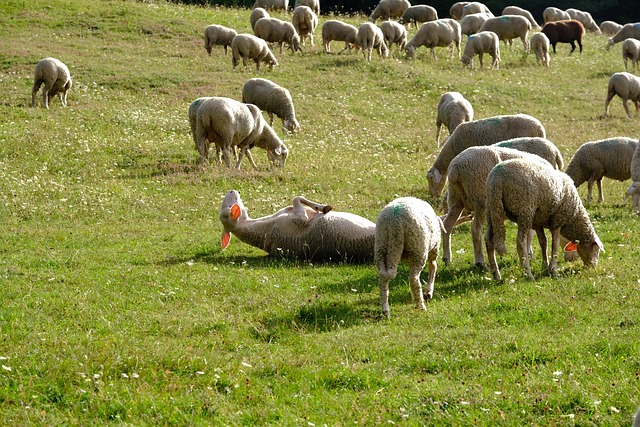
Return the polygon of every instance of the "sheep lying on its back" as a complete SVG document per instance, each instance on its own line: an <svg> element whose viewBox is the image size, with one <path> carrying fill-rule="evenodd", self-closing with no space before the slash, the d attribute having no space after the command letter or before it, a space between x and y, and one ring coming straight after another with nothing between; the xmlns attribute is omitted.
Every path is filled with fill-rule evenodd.
<svg viewBox="0 0 640 427"><path fill-rule="evenodd" d="M380 18L384 20L387 20L391 18L400 18L408 7L412 6L408 0L381 0L372 12L370 16L370 21L373 22Z"/></svg>
<svg viewBox="0 0 640 427"><path fill-rule="evenodd" d="M615 95L617 95L622 98L622 102L628 117L633 118L629 109L628 102L630 100L635 104L637 114L639 109L640 95L640 79L632 74L627 72L620 72L618 73L614 73L609 80L608 85L607 95L605 103L605 116L608 116L609 112L609 104Z"/></svg>
<svg viewBox="0 0 640 427"><path fill-rule="evenodd" d="M571 47L570 55L575 49L575 43L577 42L580 48L580 54L583 48L582 43L585 31L584 26L579 21L573 20L565 20L561 21L557 21L546 23L542 30L542 31L547 37L553 48L554 53L556 53L556 43L569 43Z"/></svg>
<svg viewBox="0 0 640 427"><path fill-rule="evenodd" d="M290 49L294 52L302 50L300 44L300 38L293 24L276 18L261 18L256 23L254 29L254 35L270 43L278 43L281 55L282 53L283 44L287 43Z"/></svg>
<svg viewBox="0 0 640 427"><path fill-rule="evenodd" d="M36 107L36 96L40 86L44 83L42 95L43 101L43 106L48 109L49 107L49 99L58 95L63 106L67 106L67 92L72 86L72 80L68 69L66 65L57 59L49 57L41 60L35 65L34 82L32 90L32 106Z"/></svg>
<svg viewBox="0 0 640 427"><path fill-rule="evenodd" d="M530 22L525 17L518 15L505 15L488 19L479 30L480 32L485 31L492 31L498 35L499 40L510 41L515 38L519 37L522 41L526 53L528 53L530 47L529 45L528 34L531 28Z"/></svg>
<svg viewBox="0 0 640 427"><path fill-rule="evenodd" d="M255 29L255 25L258 20L262 18L270 18L270 16L266 9L258 7L258 8L253 9L250 15L250 24L253 32Z"/></svg>
<svg viewBox="0 0 640 427"><path fill-rule="evenodd" d="M407 42L407 31L405 27L397 22L393 21L385 21L379 25L384 37L384 39L388 49L391 49L392 44L395 43L400 50L404 50Z"/></svg>
<svg viewBox="0 0 640 427"><path fill-rule="evenodd" d="M459 124L473 120L474 112L471 104L463 95L458 92L447 92L440 96L437 108L436 129L436 142L439 143L440 131L442 125L446 126L450 135L457 128Z"/></svg>
<svg viewBox="0 0 640 427"><path fill-rule="evenodd" d="M502 15L517 15L524 16L530 23L532 29L537 30L541 28L530 12L528 10L521 8L517 6L507 6L502 10Z"/></svg>
<svg viewBox="0 0 640 427"><path fill-rule="evenodd" d="M622 25L617 23L613 21L603 21L600 25L599 27L602 34L613 36L619 32L622 27Z"/></svg>
<svg viewBox="0 0 640 427"><path fill-rule="evenodd" d="M548 38L544 33L540 32L533 35L530 41L530 45L535 54L537 63L539 64L543 64L547 67L549 67L550 63L549 47L550 43Z"/></svg>
<svg viewBox="0 0 640 427"><path fill-rule="evenodd" d="M625 66L625 70L628 70L627 61L629 59L631 60L633 72L637 67L638 61L640 58L640 41L632 38L628 38L623 42L622 49L622 56Z"/></svg>
<svg viewBox="0 0 640 427"><path fill-rule="evenodd" d="M206 27L204 33L204 46L210 56L211 55L211 51L214 45L223 45L225 52L225 56L227 53L227 48L231 46L231 42L237 33L234 29L228 28L221 25L212 24Z"/></svg>
<svg viewBox="0 0 640 427"><path fill-rule="evenodd" d="M338 20L326 20L322 27L322 35L324 47L324 51L329 54L330 50L330 44L332 40L341 41L345 41L345 47L339 52L339 54L348 49L351 53L352 44L356 48L356 52L358 48L357 44L357 37L358 29L354 26Z"/></svg>
<svg viewBox="0 0 640 427"><path fill-rule="evenodd" d="M301 40L301 44L304 45L306 41L306 38L310 38L312 47L314 44L314 36L313 34L318 24L318 17L309 6L297 6L294 10L292 17L292 23Z"/></svg>
<svg viewBox="0 0 640 427"><path fill-rule="evenodd" d="M248 60L253 59L256 64L256 67L259 72L261 63L264 62L269 65L271 70L274 66L278 66L278 62L265 41L262 39L250 34L238 34L232 41L231 45L232 51L232 63L234 70L239 63L241 57L243 60L243 66L247 66Z"/></svg>
<svg viewBox="0 0 640 427"><path fill-rule="evenodd" d="M569 15L571 19L577 20L581 22L585 28L585 29L593 32L597 34L602 34L600 29L593 19L590 13L588 12L572 8L570 8L565 10Z"/></svg>
<svg viewBox="0 0 640 427"><path fill-rule="evenodd" d="M571 16L566 12L562 10L555 7L547 7L543 12L543 20L544 24L551 22L571 19Z"/></svg>
<svg viewBox="0 0 640 427"><path fill-rule="evenodd" d="M365 22L359 26L356 39L356 43L362 50L367 61L370 62L373 49L376 49L380 58L384 58L388 56L388 48L384 40L384 36L380 28L370 22Z"/></svg>
<svg viewBox="0 0 640 427"><path fill-rule="evenodd" d="M483 66L483 57L484 53L488 53L493 59L491 67L497 69L501 61L499 45L499 38L497 34L492 31L482 31L469 36L461 59L463 65L473 68L473 57L478 54L481 69Z"/></svg>
<svg viewBox="0 0 640 427"><path fill-rule="evenodd" d="M251 78L245 83L242 90L242 102L250 104L254 104L264 111L268 113L270 120L270 126L273 126L273 113L282 120L283 125L288 131L293 132L299 130L300 126L295 116L295 111L293 101L290 92L286 89L269 80L261 78Z"/></svg>
<svg viewBox="0 0 640 427"><path fill-rule="evenodd" d="M418 24L421 24L425 22L437 20L438 18L436 9L430 6L426 5L414 5L406 9L398 22L401 24L410 26L413 23L416 28L418 28Z"/></svg>
<svg viewBox="0 0 640 427"><path fill-rule="evenodd" d="M454 52L454 48L457 48L458 54L458 58L460 58L461 28L459 23L452 19L440 19L424 23L418 30L406 46L407 56L409 58L413 57L417 48L421 46L425 46L429 48L431 53L431 57L436 59L435 51L435 47L444 47L449 46L451 51L451 57L453 58Z"/></svg>
<svg viewBox="0 0 640 427"><path fill-rule="evenodd" d="M429 203L413 197L404 197L396 199L385 206L379 215L376 224L374 254L379 273L380 289L380 297L383 314L389 319L390 313L388 298L389 294L389 283L396 277L398 265L403 257L409 260L409 281L413 301L418 309L427 310L423 300L432 298L435 278L437 267L436 263L443 229L442 223ZM429 276L423 296L420 274L425 267L429 263Z"/></svg>

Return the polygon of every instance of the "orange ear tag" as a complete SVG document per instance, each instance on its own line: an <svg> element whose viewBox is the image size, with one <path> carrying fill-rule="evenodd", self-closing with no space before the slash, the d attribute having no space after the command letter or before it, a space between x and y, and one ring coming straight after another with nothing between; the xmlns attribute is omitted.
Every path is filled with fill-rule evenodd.
<svg viewBox="0 0 640 427"><path fill-rule="evenodd" d="M577 250L577 244L573 242L568 242L565 247L563 251L570 252Z"/></svg>
<svg viewBox="0 0 640 427"><path fill-rule="evenodd" d="M230 209L231 217L234 221L238 220L241 214L241 210L238 204L234 204Z"/></svg>
<svg viewBox="0 0 640 427"><path fill-rule="evenodd" d="M230 242L231 238L231 233L227 231L223 231L221 239L221 242L222 250L226 249Z"/></svg>

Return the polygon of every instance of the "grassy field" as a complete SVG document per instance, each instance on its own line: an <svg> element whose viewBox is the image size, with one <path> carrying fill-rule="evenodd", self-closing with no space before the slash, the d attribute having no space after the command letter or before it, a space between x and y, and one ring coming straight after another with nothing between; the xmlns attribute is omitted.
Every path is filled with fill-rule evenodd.
<svg viewBox="0 0 640 427"><path fill-rule="evenodd" d="M619 45L606 51L606 36L587 35L583 54L568 55L568 47L561 44L549 70L536 66L534 56L524 57L521 42L503 48L501 70L467 70L442 47L434 61L423 47L411 61L393 47L389 58L366 63L361 55L324 55L318 28L315 45L298 54L276 54L281 66L259 73L290 89L303 130L294 136L281 134L291 153L285 168L269 171L264 151L252 150L261 170L232 171L215 164L199 169L187 119L187 106L196 97L217 95L240 99L243 82L256 75L255 67L234 71L220 46L208 57L201 41L204 26L216 22L249 33L249 10L186 7L159 2L64 0L7 0L0 6L0 385L0 424L5 425L525 425L629 425L640 400L640 242L638 219L621 199L628 184L605 180L605 203L587 207L606 250L596 270L584 269L580 262L559 264L559 279L546 278L538 261L533 263L534 282L524 279L515 255L515 227L509 227L509 253L499 261L505 281L498 283L475 269L468 226L461 226L453 236L454 260L448 267L440 263L434 295L426 313L413 309L404 266L391 286L391 321L381 319L376 269L371 265L317 265L271 258L234 238L225 253L220 251L219 205L227 189L238 189L253 217L270 214L300 195L374 220L383 206L395 197L413 195L437 205L441 200L428 196L425 174L435 158L435 107L442 92L457 89L471 101L478 117L523 112L539 118L567 161L582 142L615 136L639 137L639 119L627 120L618 97L612 102L610 118L602 118L607 80L613 72L624 70ZM55 99L48 110L30 105L34 63L50 55L68 64L74 81L66 109ZM366 17L339 17L359 25Z"/></svg>

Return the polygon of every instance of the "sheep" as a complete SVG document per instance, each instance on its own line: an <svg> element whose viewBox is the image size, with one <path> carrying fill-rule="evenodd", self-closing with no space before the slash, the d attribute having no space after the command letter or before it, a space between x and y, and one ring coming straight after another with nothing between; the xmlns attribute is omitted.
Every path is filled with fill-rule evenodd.
<svg viewBox="0 0 640 427"><path fill-rule="evenodd" d="M587 142L581 145L570 160L565 172L573 181L577 189L583 182L588 182L588 203L592 203L592 192L593 184L597 183L599 195L598 204L604 201L602 186L602 178L606 177L620 181L625 181L631 177L631 166L634 153L639 144L637 139L622 137L615 137L601 140Z"/></svg>
<svg viewBox="0 0 640 427"><path fill-rule="evenodd" d="M379 25L379 27L383 34L385 43L390 50L393 43L397 45L400 50L404 50L407 42L407 31L405 27L399 23L394 21L385 21Z"/></svg>
<svg viewBox="0 0 640 427"><path fill-rule="evenodd" d="M625 70L628 70L627 61L629 59L631 60L633 71L635 71L637 67L638 61L640 58L640 40L629 38L623 42L622 49L622 56L625 66Z"/></svg>
<svg viewBox="0 0 640 427"><path fill-rule="evenodd" d="M552 142L544 138L536 137L520 137L509 139L493 144L494 146L504 148L509 148L534 154L544 159L553 167L559 170L564 169L564 160L560 151Z"/></svg>
<svg viewBox="0 0 640 427"><path fill-rule="evenodd" d="M67 104L67 92L72 88L72 81L68 67L56 58L49 57L41 60L35 65L34 82L32 90L32 106L36 107L36 96L40 86L44 83L42 95L43 106L49 110L49 99L57 95L65 108Z"/></svg>
<svg viewBox="0 0 640 427"><path fill-rule="evenodd" d="M289 0L256 0L252 8L255 9L259 7L268 10L280 10L285 12L288 10L288 6Z"/></svg>
<svg viewBox="0 0 640 427"><path fill-rule="evenodd" d="M250 15L250 24L253 32L255 29L255 24L259 19L264 18L270 18L270 16L266 9L258 7L258 8L253 9Z"/></svg>
<svg viewBox="0 0 640 427"><path fill-rule="evenodd" d="M633 419L633 423L632 427L640 427L640 408L638 408L638 409L635 413Z"/></svg>
<svg viewBox="0 0 640 427"><path fill-rule="evenodd" d="M242 57L243 61L243 65L246 67L249 59L253 59L256 64L257 71L259 71L261 63L264 62L269 65L271 70L274 66L278 66L278 62L266 43L263 39L254 36L250 34L238 34L232 41L231 45L232 51L232 63L234 70Z"/></svg>
<svg viewBox="0 0 640 427"><path fill-rule="evenodd" d="M613 21L608 20L602 22L599 27L602 34L613 36L621 29L622 29L622 25L617 23Z"/></svg>
<svg viewBox="0 0 640 427"><path fill-rule="evenodd" d="M638 215L640 215L640 181L633 181L631 185L628 188L625 195L624 199L625 203L629 197L632 197L633 205L632 210Z"/></svg>
<svg viewBox="0 0 640 427"><path fill-rule="evenodd" d="M219 216L223 229L221 240L222 248L226 249L230 242L232 233L241 241L265 251L271 256L308 261L347 262L369 263L374 260L375 224L367 219L351 213L333 211L331 206L319 204L298 196L293 199L292 204L270 215L251 220L237 190L229 190L224 198Z"/></svg>
<svg viewBox="0 0 640 427"><path fill-rule="evenodd" d="M632 74L627 72L619 72L612 75L608 82L608 89L605 104L605 117L609 116L609 104L615 95L617 95L622 98L622 102L628 117L632 119L632 116L628 106L628 101L631 100L634 104L636 108L636 113L638 113L640 97L640 79Z"/></svg>
<svg viewBox="0 0 640 427"><path fill-rule="evenodd" d="M483 54L488 53L493 59L491 66L491 68L499 68L499 63L501 62L499 44L499 38L497 34L492 31L482 31L469 36L461 59L463 65L473 68L473 56L478 55L479 57L480 68L483 68Z"/></svg>
<svg viewBox="0 0 640 427"><path fill-rule="evenodd" d="M539 120L526 114L497 116L461 123L446 140L432 167L427 172L427 177L430 194L434 196L440 195L447 181L447 170L453 158L467 148L473 146L493 144L508 139L520 137L546 137L546 132Z"/></svg>
<svg viewBox="0 0 640 427"><path fill-rule="evenodd" d="M474 112L472 105L463 95L458 92L445 92L440 98L437 107L436 130L436 143L439 143L440 133L442 125L446 126L450 135L457 128L459 124L473 120Z"/></svg>
<svg viewBox="0 0 640 427"><path fill-rule="evenodd" d="M254 168L258 170L249 150L253 145L266 149L269 160L276 166L284 166L288 153L287 148L282 141L264 119L259 108L252 104L245 104L229 98L219 97L211 97L202 101L196 111L196 122L195 143L200 155L199 163L206 163L208 158L209 143L213 142L222 153L223 159L227 167L231 167L230 158L230 151L236 146L241 149L235 167L239 170L243 155L247 157Z"/></svg>
<svg viewBox="0 0 640 427"><path fill-rule="evenodd" d="M549 68L550 62L549 47L550 43L548 38L544 33L540 32L533 35L530 41L530 46L534 53L535 53L537 64L542 64Z"/></svg>
<svg viewBox="0 0 640 427"><path fill-rule="evenodd" d="M590 13L588 12L572 8L570 8L565 10L569 15L571 19L580 21L584 25L585 29L595 33L596 34L601 34L601 30L595 22Z"/></svg>
<svg viewBox="0 0 640 427"><path fill-rule="evenodd" d="M297 6L294 10L292 17L292 23L300 38L302 46L304 46L307 38L310 38L311 44L314 47L314 37L313 33L318 24L318 17L309 6Z"/></svg>
<svg viewBox="0 0 640 427"><path fill-rule="evenodd" d="M358 29L354 26L338 20L326 20L322 27L322 35L324 47L324 51L329 54L330 50L330 44L332 40L341 41L345 41L345 47L337 54L339 54L348 49L350 53L353 45L358 50L357 41L357 37Z"/></svg>
<svg viewBox="0 0 640 427"><path fill-rule="evenodd" d="M612 37L608 41L608 48L615 44L623 41L628 38L632 38L640 40L640 22L635 23L630 23L626 24Z"/></svg>
<svg viewBox="0 0 640 427"><path fill-rule="evenodd" d="M370 22L365 22L359 26L356 39L356 43L362 50L367 61L370 62L373 49L377 49L378 54L380 58L388 57L388 48L384 40L384 36L380 28Z"/></svg>
<svg viewBox="0 0 640 427"><path fill-rule="evenodd" d="M320 16L320 1L318 0L296 0L294 6L294 11L299 6L308 6L314 12L316 16Z"/></svg>
<svg viewBox="0 0 640 427"><path fill-rule="evenodd" d="M565 20L570 20L571 16L566 12L562 10L555 7L547 7L543 12L543 23L546 24L550 22Z"/></svg>
<svg viewBox="0 0 640 427"><path fill-rule="evenodd" d="M213 24L206 27L204 33L204 46L208 54L211 55L211 51L214 45L222 45L225 51L225 55L227 55L227 48L231 46L231 42L238 33L233 29L219 25Z"/></svg>
<svg viewBox="0 0 640 427"><path fill-rule="evenodd" d="M586 267L596 267L600 250L604 250L603 245L596 233L571 179L565 174L539 162L534 162L524 159L511 159L498 164L492 169L487 178L487 229L485 235L485 242L491 271L495 280L501 280L501 275L495 258L496 252L501 255L506 252L504 223L505 217L518 224L517 249L520 262L526 276L533 280L529 262L530 255L527 244L531 229L536 232L541 247L543 268L553 277L557 277L556 269L558 248L561 234L573 242L577 242L577 252ZM547 257L547 239L544 232L544 227L551 231L552 249L550 263Z"/></svg>
<svg viewBox="0 0 640 427"><path fill-rule="evenodd" d="M402 258L407 259L409 264L409 280L412 297L417 309L426 310L425 301L432 299L437 265L437 260L443 226L441 221L429 203L413 197L402 197L394 200L383 208L376 221L375 234L374 255L379 274L380 298L383 315L387 318L391 317L388 299L389 293L389 283L396 277L398 266ZM420 274L428 263L429 276L423 296Z"/></svg>
<svg viewBox="0 0 640 427"><path fill-rule="evenodd" d="M494 16L488 7L482 3L478 2L471 2L465 5L464 5L461 16L461 19L468 15L478 13L484 13L489 14L492 18Z"/></svg>
<svg viewBox="0 0 640 427"><path fill-rule="evenodd" d="M492 31L498 35L499 40L509 41L515 38L519 37L522 41L524 47L525 53L528 53L530 48L529 44L528 35L531 28L531 24L525 17L518 15L504 15L497 17L491 18L486 21L480 29L480 32L487 31Z"/></svg>
<svg viewBox="0 0 640 427"><path fill-rule="evenodd" d="M403 14L398 23L405 25L411 26L412 22L417 29L419 24L426 22L433 21L438 19L438 15L436 9L430 6L426 5L414 5L406 9Z"/></svg>
<svg viewBox="0 0 640 427"><path fill-rule="evenodd" d="M563 20L559 21L549 22L544 25L542 31L547 37L553 48L554 54L556 53L556 43L569 43L571 47L570 55L575 49L575 41L579 45L581 54L583 49L582 42L585 32L584 26L578 20Z"/></svg>
<svg viewBox="0 0 640 427"><path fill-rule="evenodd" d="M281 20L277 18L261 18L256 23L254 29L254 35L270 43L278 43L281 55L282 53L283 44L287 43L292 52L301 51L300 38L293 24L289 22Z"/></svg>
<svg viewBox="0 0 640 427"><path fill-rule="evenodd" d="M539 25L532 15L528 10L521 8L517 6L507 6L502 10L502 15L517 15L524 16L530 22L532 30L540 30L541 27Z"/></svg>
<svg viewBox="0 0 640 427"><path fill-rule="evenodd" d="M262 111L266 111L270 119L269 125L273 127L273 116L274 114L282 120L284 128L290 132L299 130L300 126L295 116L295 111L294 106L290 92L286 89L269 80L261 78L251 78L245 83L242 90L242 102L258 106Z"/></svg>
<svg viewBox="0 0 640 427"><path fill-rule="evenodd" d="M457 20L457 21L461 21L462 17L463 7L471 2L461 1L457 2L452 5L449 11L450 15L451 18Z"/></svg>
<svg viewBox="0 0 640 427"><path fill-rule="evenodd" d="M457 48L458 54L458 58L460 58L461 28L459 23L453 19L439 19L439 20L427 22L422 25L405 47L407 54L407 58L412 58L417 48L421 46L425 46L429 48L431 53L432 58L436 59L435 47L444 47L449 46L451 51L451 57L453 58L454 52L454 48Z"/></svg>
<svg viewBox="0 0 640 427"><path fill-rule="evenodd" d="M491 15L484 13L477 13L475 14L466 15L460 22L461 30L461 34L469 36L476 33L480 31L480 29L489 18L491 18Z"/></svg>
<svg viewBox="0 0 640 427"><path fill-rule="evenodd" d="M408 0L381 0L376 7L375 7L370 16L370 21L375 23L377 19L387 20L391 18L400 18L408 7L412 6Z"/></svg>

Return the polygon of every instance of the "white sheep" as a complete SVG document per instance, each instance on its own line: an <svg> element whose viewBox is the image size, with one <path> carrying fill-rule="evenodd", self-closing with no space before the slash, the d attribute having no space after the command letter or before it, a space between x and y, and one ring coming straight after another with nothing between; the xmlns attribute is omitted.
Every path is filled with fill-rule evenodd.
<svg viewBox="0 0 640 427"><path fill-rule="evenodd" d="M492 31L481 31L477 33L469 36L461 59L463 65L473 68L473 57L478 54L481 69L483 66L483 57L484 53L488 53L493 58L491 68L498 69L501 61L498 35Z"/></svg>
<svg viewBox="0 0 640 427"><path fill-rule="evenodd" d="M383 21L379 26L382 32L384 37L385 43L390 50L392 44L396 44L398 48L402 51L406 45L407 41L407 31L405 27L399 23L395 21Z"/></svg>
<svg viewBox="0 0 640 427"><path fill-rule="evenodd" d="M412 22L417 29L419 24L421 24L425 22L437 20L438 16L436 9L430 6L426 5L413 5L406 9L403 14L399 21L400 24L411 26Z"/></svg>
<svg viewBox="0 0 640 427"><path fill-rule="evenodd" d="M446 126L450 135L457 128L459 124L473 120L474 112L472 105L463 95L458 92L445 92L440 98L437 106L436 129L436 142L439 143L440 133L442 125Z"/></svg>
<svg viewBox="0 0 640 427"><path fill-rule="evenodd" d="M320 1L318 0L296 0L294 6L294 10L299 6L307 6L312 9L312 10L318 17L320 14Z"/></svg>
<svg viewBox="0 0 640 427"><path fill-rule="evenodd" d="M292 23L300 38L302 46L304 46L307 38L310 38L312 47L314 44L314 31L318 24L318 17L310 7L306 6L297 6L294 10L292 17Z"/></svg>
<svg viewBox="0 0 640 427"><path fill-rule="evenodd" d="M486 5L480 2L471 2L465 5L464 5L461 16L461 19L468 15L478 13L485 13L491 15L492 18L494 15Z"/></svg>
<svg viewBox="0 0 640 427"><path fill-rule="evenodd" d="M375 23L376 20L380 18L383 20L387 20L391 18L400 18L408 7L412 6L408 0L381 0L376 7L375 7L370 16L370 21Z"/></svg>
<svg viewBox="0 0 640 427"><path fill-rule="evenodd" d="M432 299L437 266L436 262L438 254L443 227L442 222L428 202L412 197L403 197L394 200L384 207L376 220L374 255L379 274L380 296L382 311L385 317L390 318L390 311L388 299L389 293L389 283L396 277L398 266L402 258L407 259L409 264L409 282L413 301L418 309L427 310L424 301ZM429 276L423 296L420 274L428 263Z"/></svg>
<svg viewBox="0 0 640 427"><path fill-rule="evenodd" d="M255 24L259 19L264 18L270 18L270 16L266 9L259 7L253 9L250 15L250 24L253 32L255 28Z"/></svg>
<svg viewBox="0 0 640 427"><path fill-rule="evenodd" d="M544 33L540 32L532 35L530 42L530 46L534 53L535 53L537 64L542 64L549 68L550 64L550 56L549 51L550 43L548 37Z"/></svg>
<svg viewBox="0 0 640 427"><path fill-rule="evenodd" d="M577 242L577 252L586 267L597 267L599 253L604 247L596 233L571 179L565 174L539 162L534 162L524 159L513 159L499 163L492 169L487 178L487 229L485 235L485 241L490 267L496 280L501 280L501 276L496 260L496 252L501 255L506 254L504 220L507 218L517 223L517 251L520 262L526 276L533 280L529 262L528 237L532 229L536 232L542 252L541 256L543 266L552 277L556 277L557 255L561 234L573 242ZM547 239L544 232L544 227L551 231L552 249L550 263L547 256Z"/></svg>
<svg viewBox="0 0 640 427"><path fill-rule="evenodd" d="M221 45L224 47L225 55L227 54L227 48L231 46L231 42L237 34L235 30L221 25L213 24L206 27L204 33L204 46L210 56L211 55L211 51L214 45Z"/></svg>
<svg viewBox="0 0 640 427"><path fill-rule="evenodd" d="M492 31L498 35L499 40L510 41L515 38L520 38L523 44L525 53L528 53L530 48L529 44L528 35L531 28L531 24L527 18L519 15L505 15L497 17L491 18L486 21L480 29L480 32L485 31Z"/></svg>
<svg viewBox="0 0 640 427"><path fill-rule="evenodd" d="M58 95L62 105L66 107L67 103L67 92L72 88L72 81L68 67L56 58L49 57L41 60L35 65L34 82L32 90L32 106L36 107L36 97L40 86L44 83L42 95L43 101L43 106L48 109L49 107L49 99Z"/></svg>
<svg viewBox="0 0 640 427"><path fill-rule="evenodd" d="M454 47L458 52L458 58L460 58L461 28L459 23L453 19L440 19L424 23L407 44L405 48L408 58L413 57L417 48L422 46L429 47L432 58L436 59L435 47L450 47L452 59L454 54Z"/></svg>
<svg viewBox="0 0 640 427"><path fill-rule="evenodd" d="M613 21L608 20L602 22L599 27L602 34L606 35L613 36L621 29L622 29L622 25L617 23Z"/></svg>
<svg viewBox="0 0 640 427"><path fill-rule="evenodd" d="M469 36L476 33L480 31L480 29L488 19L492 17L492 15L484 13L468 14L460 21L461 30L461 34Z"/></svg>
<svg viewBox="0 0 640 427"><path fill-rule="evenodd" d="M593 32L596 34L602 34L600 29L589 12L584 11L572 8L570 8L565 10L569 15L572 19L580 21L582 23L586 30Z"/></svg>
<svg viewBox="0 0 640 427"><path fill-rule="evenodd" d="M239 169L243 156L246 155L253 167L258 170L249 150L253 146L264 148L271 163L277 166L284 166L288 153L287 148L282 141L264 119L259 108L252 104L245 104L229 98L219 97L211 97L202 101L196 111L196 120L195 143L200 155L200 163L206 163L208 157L209 143L214 143L221 152L226 166L231 168L230 153L235 146L241 150L235 167Z"/></svg>
<svg viewBox="0 0 640 427"><path fill-rule="evenodd" d="M330 44L333 40L345 42L345 47L339 52L339 54L348 49L350 53L353 45L358 50L357 41L357 37L358 29L354 26L338 20L326 20L322 27L322 34L324 49L326 53L330 53Z"/></svg>
<svg viewBox="0 0 640 427"><path fill-rule="evenodd" d="M551 22L571 19L570 15L566 12L558 8L554 7L547 7L543 12L543 20L544 24Z"/></svg>
<svg viewBox="0 0 640 427"><path fill-rule="evenodd" d="M518 15L523 16L528 19L530 23L533 30L540 30L541 28L530 12L527 10L517 6L507 6L502 10L502 15Z"/></svg>
<svg viewBox="0 0 640 427"><path fill-rule="evenodd" d="M568 164L565 172L573 181L577 188L585 182L588 182L588 203L592 203L592 193L593 183L597 184L599 195L598 200L601 204L604 200L602 186L602 177L623 181L628 180L631 176L631 166L635 150L639 145L637 139L625 137L616 137L601 140L586 142L579 147Z"/></svg>
<svg viewBox="0 0 640 427"><path fill-rule="evenodd" d="M281 119L285 129L291 132L299 130L300 126L295 116L295 110L290 91L269 80L261 78L250 78L244 85L242 91L242 102L250 104L254 104L267 113L270 119L269 125L273 127L273 116L274 114Z"/></svg>
<svg viewBox="0 0 640 427"><path fill-rule="evenodd" d="M609 47L615 44L623 41L629 38L634 38L640 40L640 21L635 23L630 23L626 24L612 37L608 41L608 45Z"/></svg>
<svg viewBox="0 0 640 427"><path fill-rule="evenodd" d="M492 145L501 148L509 148L537 155L547 161L554 168L560 170L564 169L564 160L562 154L555 144L545 138L537 137L519 137L501 141Z"/></svg>
<svg viewBox="0 0 640 427"><path fill-rule="evenodd" d="M619 72L612 75L608 82L608 86L607 95L605 103L605 118L609 113L609 104L615 95L618 95L622 100L622 102L628 117L633 118L629 109L628 102L630 100L635 104L637 114L639 109L640 93L640 79L632 74L627 72Z"/></svg>
<svg viewBox="0 0 640 427"><path fill-rule="evenodd" d="M373 261L375 238L375 224L367 219L351 213L333 211L331 206L312 202L301 196L293 198L292 204L270 215L255 219L250 218L237 190L230 190L224 197L219 216L223 229L221 241L223 250L228 247L232 233L245 243L265 251L274 257L292 258L313 262L320 261L369 263Z"/></svg>
<svg viewBox="0 0 640 427"><path fill-rule="evenodd" d="M362 50L367 61L371 61L372 52L374 48L376 49L380 58L384 58L388 57L388 48L384 40L384 36L380 28L370 22L365 22L359 26L356 39L356 43Z"/></svg>
<svg viewBox="0 0 640 427"><path fill-rule="evenodd" d="M631 185L628 188L625 195L624 199L625 203L629 197L632 197L633 204L632 208L634 212L638 215L640 215L640 181L633 181Z"/></svg>
<svg viewBox="0 0 640 427"><path fill-rule="evenodd" d="M457 20L457 21L461 21L462 17L463 7L471 2L464 1L460 1L455 3L451 6L449 11L450 15L451 18Z"/></svg>
<svg viewBox="0 0 640 427"><path fill-rule="evenodd" d="M289 0L256 0L252 8L253 9L259 8L263 8L267 10L280 10L285 12L288 10L288 6Z"/></svg>
<svg viewBox="0 0 640 427"><path fill-rule="evenodd" d="M264 61L272 70L273 66L278 66L278 62L265 41L262 39L250 34L238 34L232 41L231 45L232 51L232 63L234 70L239 63L241 57L242 58L244 67L247 66L248 60L252 59L256 63L256 67L259 72L261 64Z"/></svg>
<svg viewBox="0 0 640 427"><path fill-rule="evenodd" d="M254 29L254 35L270 43L278 43L281 55L282 54L283 44L287 43L292 52L301 51L300 38L294 26L291 22L284 21L277 18L261 18L256 23Z"/></svg>
<svg viewBox="0 0 640 427"><path fill-rule="evenodd" d="M482 145L489 145L512 138L523 137L546 137L546 132L539 120L529 115L523 114L497 116L461 123L446 140L432 167L427 172L427 177L430 193L434 196L440 195L447 181L447 170L452 159L468 147Z"/></svg>
<svg viewBox="0 0 640 427"><path fill-rule="evenodd" d="M630 58L632 65L633 72L637 67L640 56L640 40L629 38L623 42L622 47L622 56L625 66L625 70L628 70L628 66L627 62Z"/></svg>

